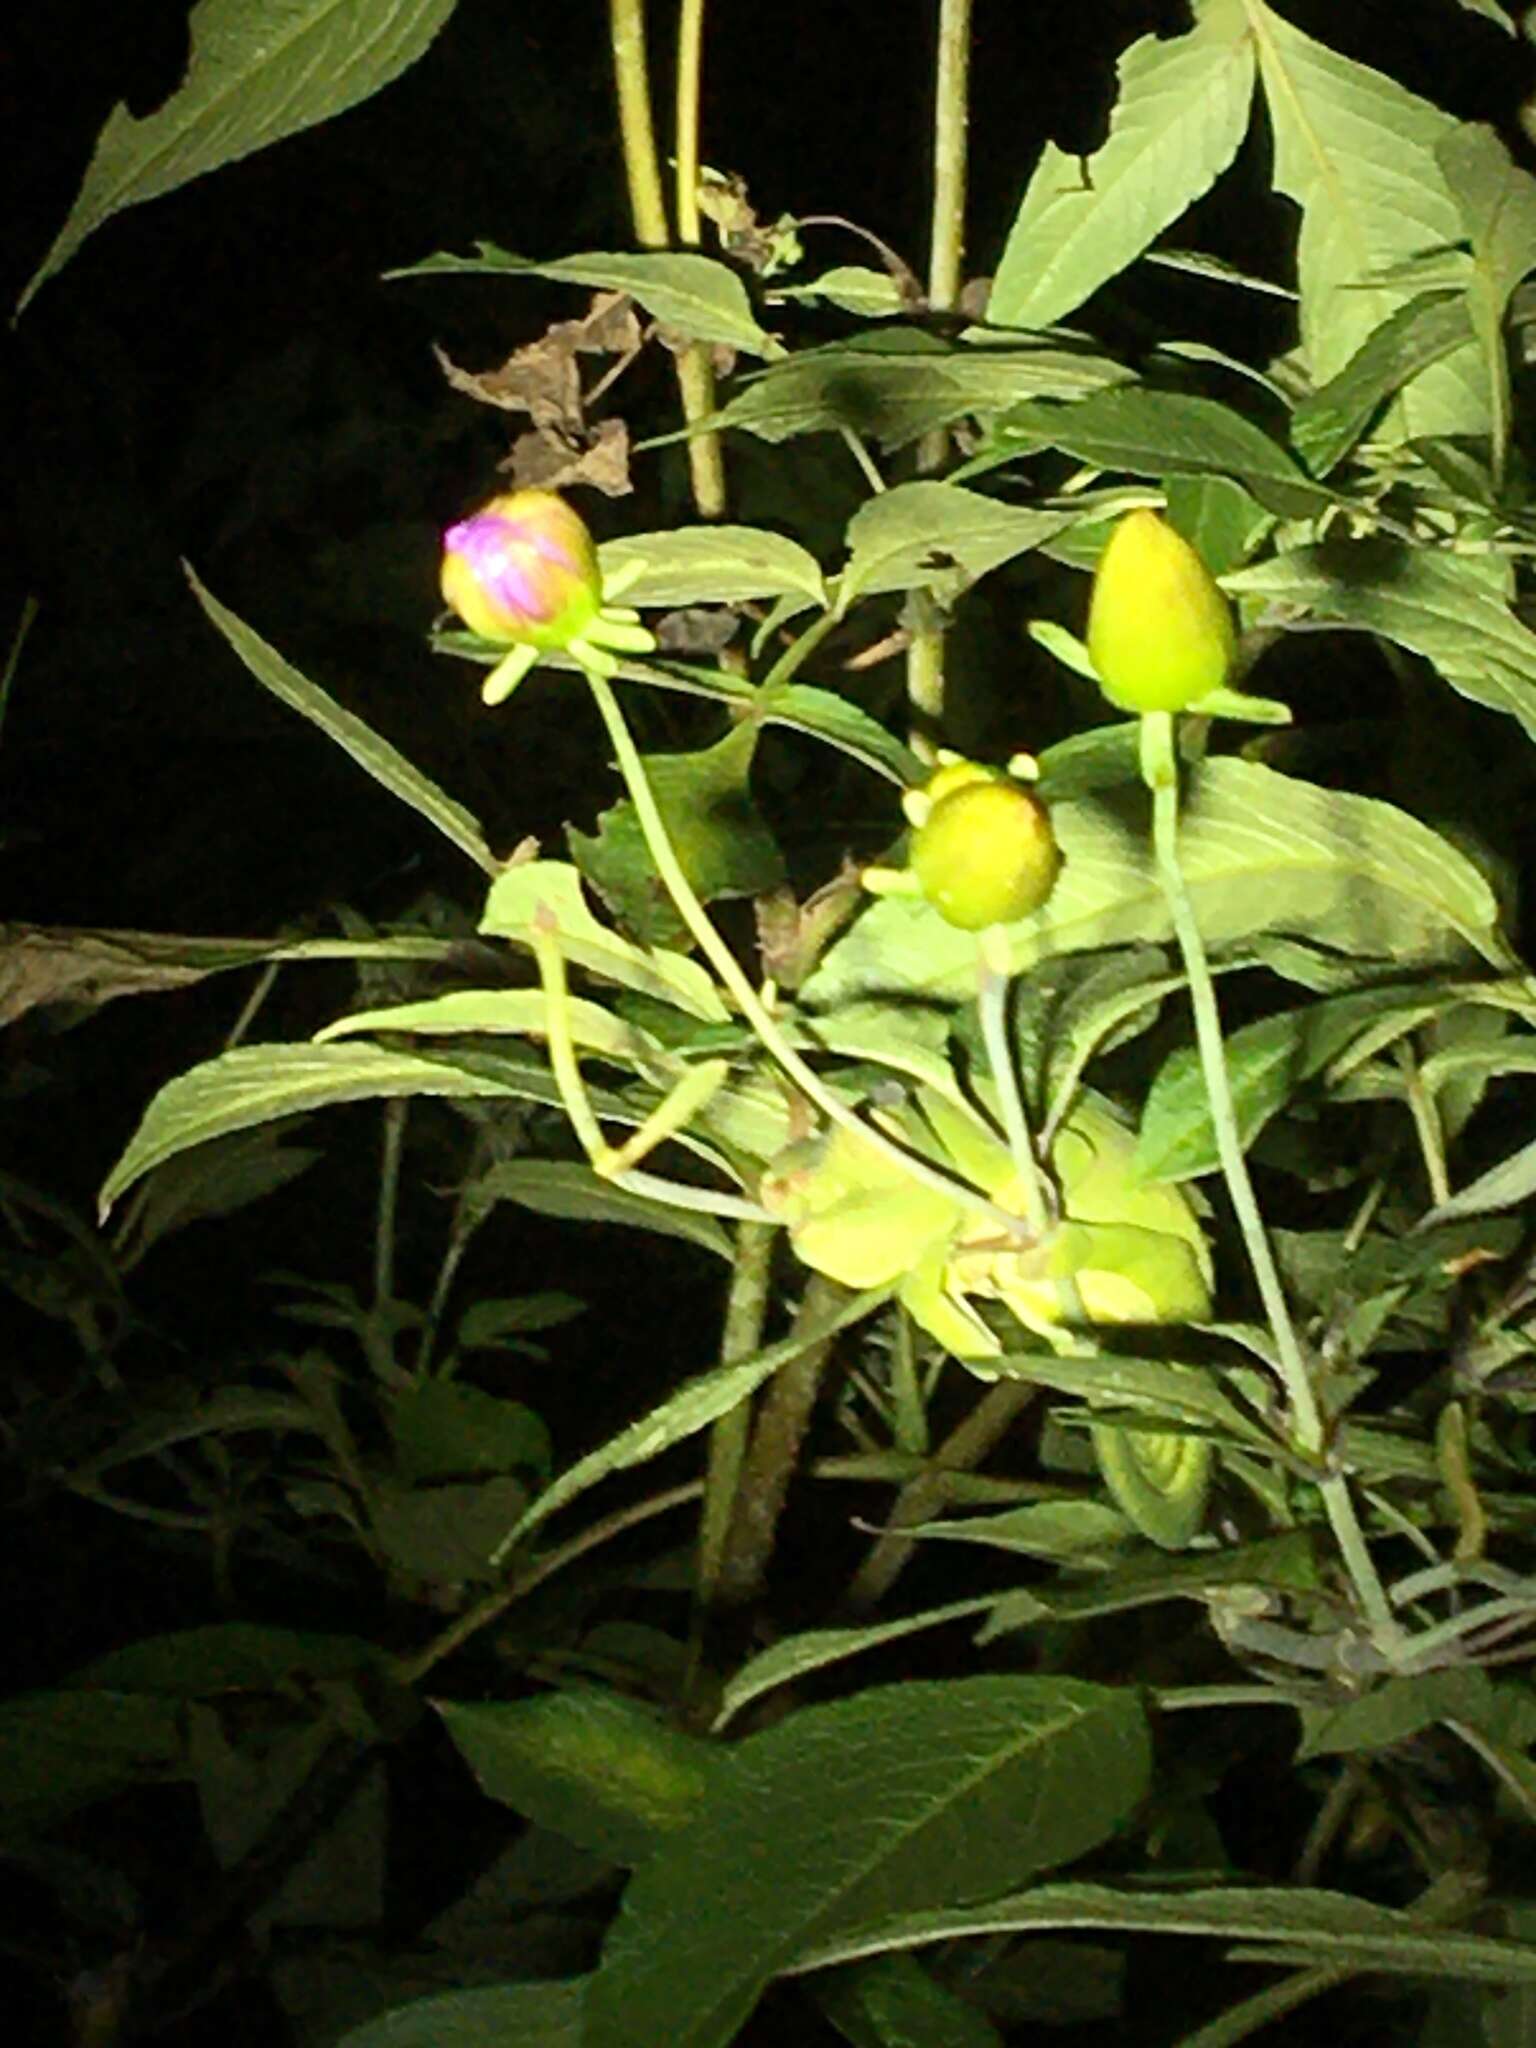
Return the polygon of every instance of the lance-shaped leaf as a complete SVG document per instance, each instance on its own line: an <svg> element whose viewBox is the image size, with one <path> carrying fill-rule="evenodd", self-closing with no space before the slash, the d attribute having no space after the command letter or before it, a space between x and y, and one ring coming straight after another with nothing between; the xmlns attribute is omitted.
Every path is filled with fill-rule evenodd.
<svg viewBox="0 0 1536 2048"><path fill-rule="evenodd" d="M1452 118L1378 71L1340 55L1302 33L1261 0L1242 0L1255 42L1274 140L1274 186L1302 209L1299 267L1303 348L1315 385L1337 376L1369 335L1401 304L1412 287L1377 280L1412 259L1452 249L1465 232L1435 156L1436 145L1452 131ZM1412 380L1394 406L1390 421L1394 437L1486 432L1490 420L1477 353L1470 347Z"/></svg>
<svg viewBox="0 0 1536 2048"><path fill-rule="evenodd" d="M1513 290L1536 265L1536 180L1514 163L1493 128L1466 123L1441 140L1435 152L1473 250L1467 297L1473 326L1483 359L1491 418L1494 475L1502 479L1511 433L1510 371L1503 322Z"/></svg>
<svg viewBox="0 0 1536 2048"><path fill-rule="evenodd" d="M19 313L45 280L58 272L94 230L121 210L169 192L213 170L329 119L386 87L422 55L453 11L454 0L201 0L190 15L191 56L184 82L166 103L141 120L120 103L108 117L73 209L17 304Z"/></svg>
<svg viewBox="0 0 1536 2048"><path fill-rule="evenodd" d="M1149 34L1134 43L1119 62L1119 92L1107 141L1089 160L1076 159L1048 142L1033 175L998 268L987 308L990 322L1005 327L1045 327L1061 319L1149 248L1156 236L1205 192L1234 158L1247 126L1254 79L1253 43L1241 0L1209 0L1190 33L1168 41Z"/></svg>

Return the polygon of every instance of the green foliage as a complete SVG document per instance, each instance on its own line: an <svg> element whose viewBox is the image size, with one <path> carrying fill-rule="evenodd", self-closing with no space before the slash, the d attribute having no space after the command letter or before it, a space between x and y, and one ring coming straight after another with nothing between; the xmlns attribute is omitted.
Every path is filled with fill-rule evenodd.
<svg viewBox="0 0 1536 2048"><path fill-rule="evenodd" d="M709 172L703 237L684 202L673 236L634 104L648 84L633 36L616 35L636 250L428 257L393 277L593 297L461 393L531 416L511 463L619 500L601 576L631 635L608 673L546 649L542 685L497 711L494 803L468 804L375 729L355 675L323 688L186 571L200 614L262 687L456 850L463 899L426 898L399 931L336 910L341 935L222 940L8 927L0 1015L82 1022L108 1001L254 968L295 994L271 1029L157 1044L160 1088L99 1138L100 1229L33 1179L0 1174L0 1284L44 1343L20 1356L8 1412L19 1520L57 1500L153 1574L197 1563L197 1613L112 1629L0 1704L0 1847L88 1926L114 1852L78 1849L99 1820L194 1805L228 1968L264 1970L306 2042L729 2046L765 1997L862 2048L996 2048L1054 2022L1124 2023L1127 1972L1148 1945L1203 1943L1167 2040L1234 2043L1328 1989L1371 2038L1512 2040L1536 1979L1528 1867L1536 1778L1532 1260L1536 992L1521 885L1536 791L1529 328L1536 184L1500 138L1305 34L1268 0L1196 0L1187 29L1125 50L1105 143L1003 168L1021 198L987 295L943 271L962 207L939 183L933 282L878 240L882 270L801 253L838 215L760 224L739 181ZM33 292L115 213L356 104L423 53L449 6L202 3L185 84L144 121L117 110ZM1166 617L1134 591L1109 637L1140 719L1107 724L1084 628L1089 577L1113 534L1160 534L1197 583L1215 690L1154 687ZM1007 787L1062 853L1050 892L980 891L942 807ZM1291 201L1296 243L1279 279L1159 240L1229 173L1242 210ZM385 1911L412 1859L411 1814L387 1806L384 1758L430 1818L441 1912L400 1951ZM1295 328L1264 348L1162 314L1169 274L1201 281L1188 306L1254 293ZM250 1311L238 1340L186 1323L155 1276L196 1255ZM147 2032L210 1943L198 1914L164 1973L136 1934L115 1952ZM505 651L421 616L423 687L448 700ZM564 847L520 842L556 745L584 761ZM645 353L649 376L582 387L580 359ZM899 800L962 763L913 844ZM523 1825L489 1864L465 1811ZM879 889L914 869L968 914ZM1240 1997L1216 1954L1271 1975ZM1241 145L1261 104L1273 166ZM965 117L949 67L938 128ZM909 1564L924 1592L884 1605Z"/></svg>

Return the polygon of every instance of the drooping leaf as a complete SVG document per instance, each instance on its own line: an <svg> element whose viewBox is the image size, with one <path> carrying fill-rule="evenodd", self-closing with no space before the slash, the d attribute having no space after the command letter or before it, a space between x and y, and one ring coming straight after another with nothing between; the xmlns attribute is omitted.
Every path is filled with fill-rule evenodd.
<svg viewBox="0 0 1536 2048"><path fill-rule="evenodd" d="M422 55L453 12L454 0L199 0L190 17L191 52L186 77L168 101L140 120L119 103L103 127L78 196L62 229L18 300L18 314L42 284L62 269L90 234L119 211L177 189L192 180L341 113L389 85Z"/></svg>
<svg viewBox="0 0 1536 2048"><path fill-rule="evenodd" d="M1331 541L1324 546L1290 550L1228 576L1224 585L1233 594L1266 597L1296 613L1374 632L1428 659L1462 696L1516 719L1529 737L1536 741L1536 637L1479 572L1462 558L1382 541Z"/></svg>
<svg viewBox="0 0 1536 2048"><path fill-rule="evenodd" d="M470 1098L508 1098L520 1092L486 1063L389 1050L363 1043L330 1046L256 1045L237 1047L180 1075L158 1092L101 1190L98 1209L103 1220L121 1194L151 1168L193 1146L281 1118L350 1101L417 1094Z"/></svg>
<svg viewBox="0 0 1536 2048"><path fill-rule="evenodd" d="M207 591L188 564L182 565L202 608L252 674L281 701L319 727L382 786L421 815L487 873L495 876L499 865L486 842L478 821L364 722L289 664L279 653Z"/></svg>
<svg viewBox="0 0 1536 2048"><path fill-rule="evenodd" d="M245 1622L208 1625L135 1641L93 1662L75 1675L74 1683L82 1687L192 1699L228 1692L274 1690L297 1677L320 1679L344 1677L388 1662L385 1650L361 1637L297 1630Z"/></svg>
<svg viewBox="0 0 1536 2048"><path fill-rule="evenodd" d="M65 1690L24 1693L0 1702L0 1810L8 1832L57 1822L78 1808L121 1791L186 1776L185 1733L180 1702L164 1697L111 1690Z"/></svg>
<svg viewBox="0 0 1536 2048"><path fill-rule="evenodd" d="M737 1746L731 1771L710 1791L693 1822L665 1840L633 1878L588 2001L588 2048L625 2048L641 2038L679 2048L726 2048L772 1978L839 1932L889 1914L975 1898L1087 1851L1117 1827L1145 1790L1151 1757L1145 1722L1133 1695L1069 1679L982 1677L940 1683L910 1682L805 1710ZM828 1783L837 1786L835 1808L826 1809Z"/></svg>
<svg viewBox="0 0 1536 2048"><path fill-rule="evenodd" d="M729 1753L662 1720L657 1713L615 1692L573 1688L513 1702L479 1704L439 1700L436 1705L450 1736L488 1796L606 1860L627 1867L643 1862L662 1838L692 1818L714 1779L730 1765Z"/></svg>
<svg viewBox="0 0 1536 2048"><path fill-rule="evenodd" d="M1078 160L1048 142L1038 162L1003 253L988 301L988 319L1002 327L1046 327L1063 318L1150 247L1156 236L1203 194L1233 159L1247 127L1254 77L1254 44L1243 8L1236 0L1215 0L1201 8L1189 34L1166 40L1147 34L1131 45L1119 62L1119 89L1108 139L1090 159Z"/></svg>
<svg viewBox="0 0 1536 2048"><path fill-rule="evenodd" d="M1198 1891L1135 1891L1090 1884L1042 1886L977 1907L894 1916L859 1933L825 1942L800 1964L811 1969L866 1954L960 1938L1061 1929L1112 1929L1210 1937L1243 1943L1246 1951L1273 1951L1263 1959L1293 1966L1299 1957L1409 1975L1463 1977L1483 1983L1536 1984L1536 1943L1462 1933L1345 1894L1304 1888L1233 1887Z"/></svg>
<svg viewBox="0 0 1536 2048"><path fill-rule="evenodd" d="M399 1473L410 1484L518 1471L547 1475L552 1456L549 1432L541 1417L523 1403L503 1398L478 1387L444 1379L421 1378L392 1391L387 1406L387 1420Z"/></svg>
<svg viewBox="0 0 1536 2048"><path fill-rule="evenodd" d="M1301 207L1302 221L1298 254L1303 348L1315 386L1327 385L1410 292L1410 285L1381 285L1376 278L1426 250L1451 249L1464 232L1435 156L1436 145L1452 130L1453 119L1382 73L1343 56L1307 36L1261 0L1243 0L1255 44L1274 141L1274 187ZM1414 378L1396 399L1389 422L1394 438L1485 432L1490 420L1477 357L1471 346Z"/></svg>
<svg viewBox="0 0 1536 2048"><path fill-rule="evenodd" d="M720 260L688 251L596 252L543 261L524 259L482 240L471 258L442 253L386 274L391 279L468 274L538 277L597 290L629 293L656 321L696 341L717 344L760 356L774 353L775 345L755 320L744 285L736 271Z"/></svg>

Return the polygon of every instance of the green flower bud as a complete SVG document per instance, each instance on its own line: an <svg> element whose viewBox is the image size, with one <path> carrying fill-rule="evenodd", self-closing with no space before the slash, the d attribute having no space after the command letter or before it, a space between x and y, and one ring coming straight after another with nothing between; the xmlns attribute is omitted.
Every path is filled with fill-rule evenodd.
<svg viewBox="0 0 1536 2048"><path fill-rule="evenodd" d="M1019 919L1038 909L1050 895L1063 861L1044 805L1025 788L1006 776L975 775L956 781L954 769L941 769L938 776L951 778L913 837L909 863L923 895L949 924L972 932Z"/></svg>
<svg viewBox="0 0 1536 2048"><path fill-rule="evenodd" d="M1156 513L1146 509L1131 512L1118 523L1103 552L1094 578L1086 640L1105 698L1119 709L1135 713L1180 711L1225 683L1235 654L1236 636L1230 606L1195 549Z"/></svg>

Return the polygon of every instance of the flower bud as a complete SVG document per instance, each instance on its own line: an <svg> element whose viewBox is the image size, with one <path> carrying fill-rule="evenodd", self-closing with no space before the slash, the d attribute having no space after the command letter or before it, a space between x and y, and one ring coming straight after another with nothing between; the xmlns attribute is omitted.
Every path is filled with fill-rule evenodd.
<svg viewBox="0 0 1536 2048"><path fill-rule="evenodd" d="M1195 549L1156 513L1142 508L1121 518L1105 547L1095 575L1087 629L1087 647L1107 700L1118 708L1133 713L1180 711L1225 683L1237 645L1230 607Z"/></svg>
<svg viewBox="0 0 1536 2048"><path fill-rule="evenodd" d="M1018 920L1037 909L1051 894L1063 862L1045 806L1020 784L1002 775L951 781L913 837L909 863L924 896L950 925L973 931Z"/></svg>
<svg viewBox="0 0 1536 2048"><path fill-rule="evenodd" d="M580 516L555 493L528 489L497 496L446 532L440 582L445 602L473 632L490 641L536 648L562 648L581 638L602 607L602 581L594 541Z"/></svg>

